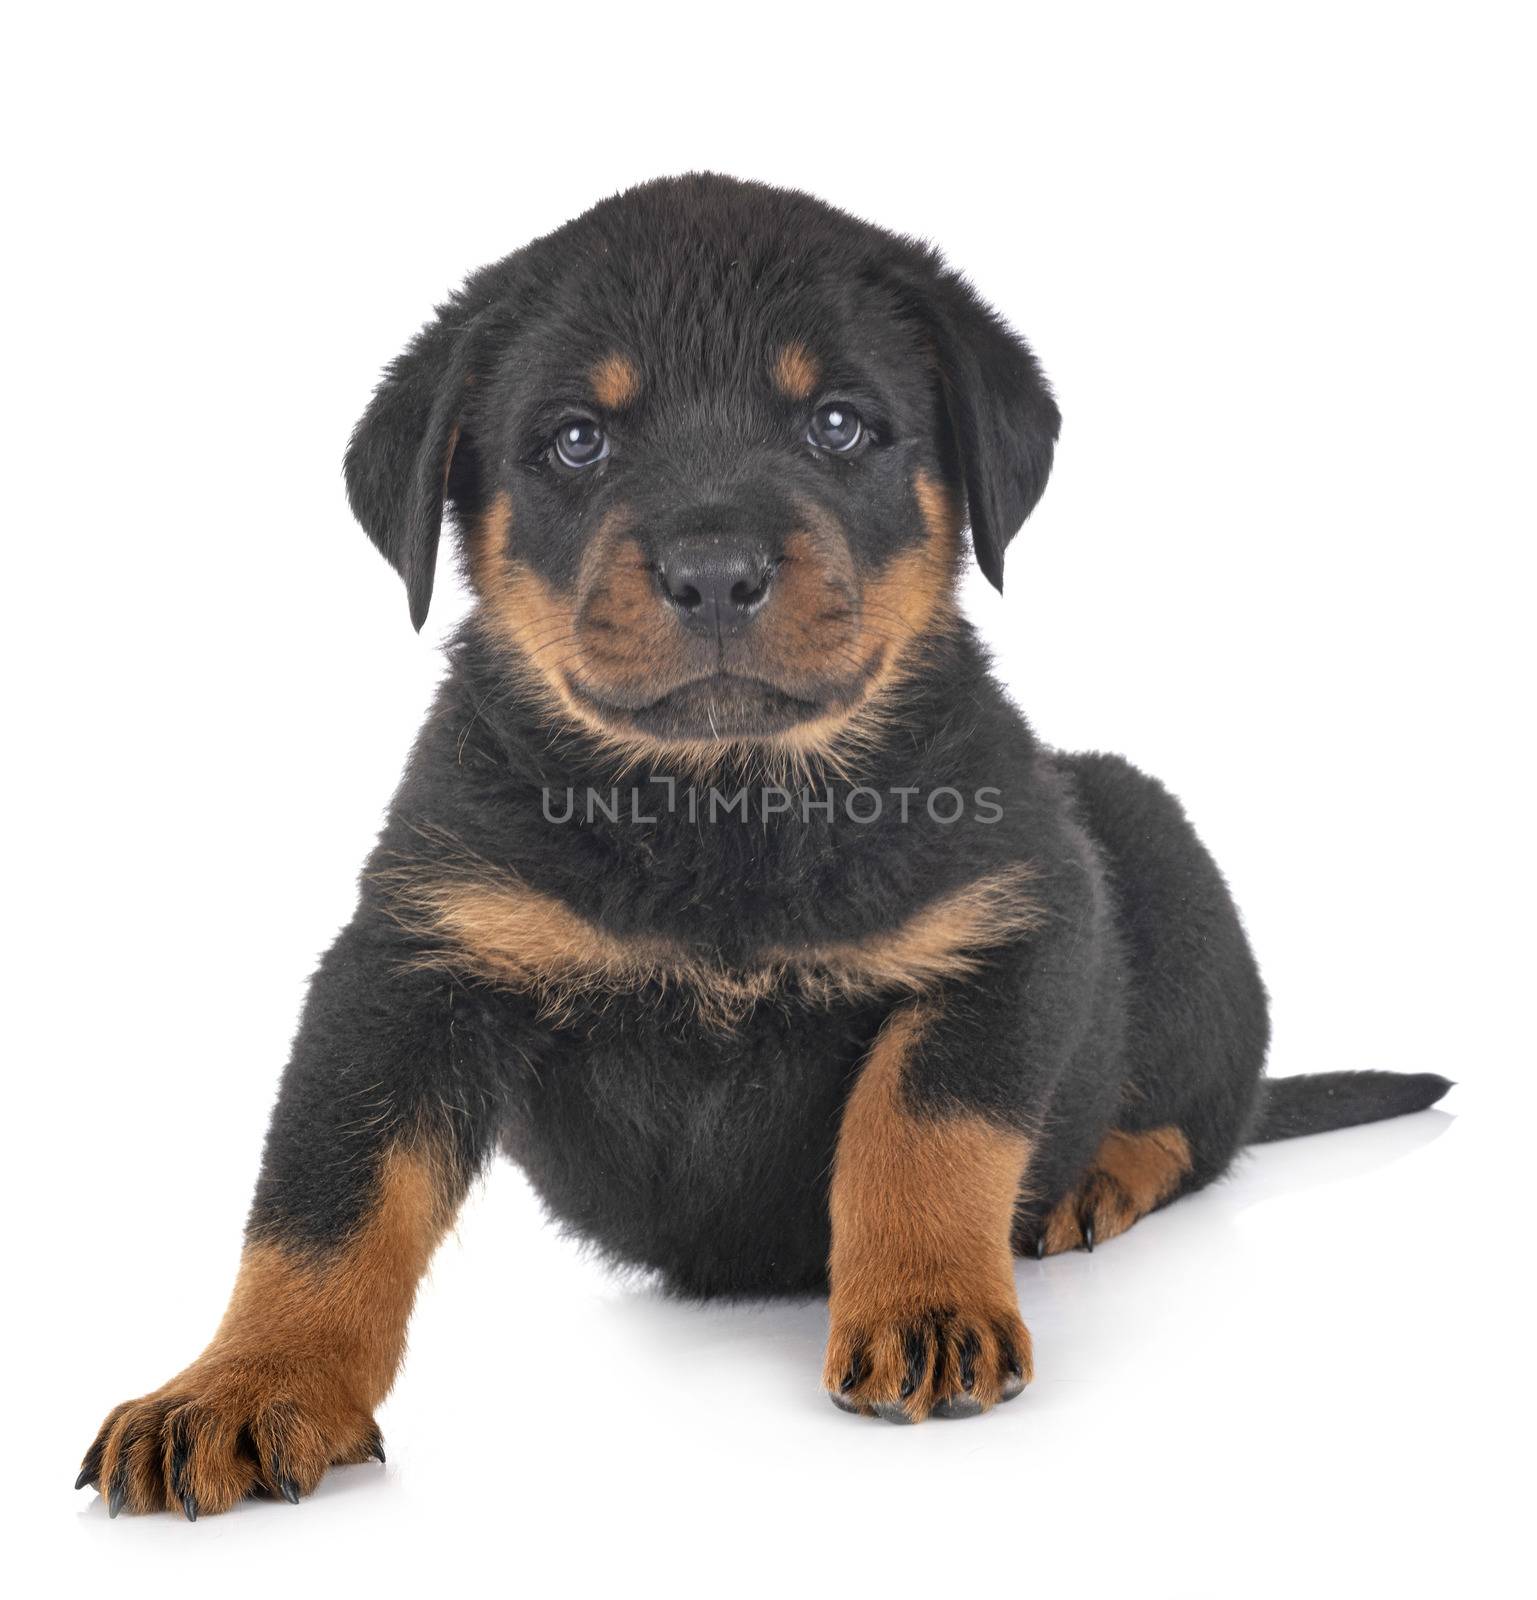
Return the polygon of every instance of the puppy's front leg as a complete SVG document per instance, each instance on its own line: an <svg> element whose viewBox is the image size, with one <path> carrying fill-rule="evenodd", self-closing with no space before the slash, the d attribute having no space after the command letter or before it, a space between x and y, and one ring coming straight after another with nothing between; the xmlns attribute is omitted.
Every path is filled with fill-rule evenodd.
<svg viewBox="0 0 1537 1600"><path fill-rule="evenodd" d="M297 1501L332 1464L384 1456L372 1412L392 1386L417 1285L492 1137L492 1093L455 1054L450 987L431 974L403 972L398 940L386 929L355 923L337 942L318 971L273 1119L234 1294L212 1342L197 1359L162 1387L111 1412L84 1459L79 1482L97 1484L111 1510L182 1509L187 1516L226 1509L255 1490Z"/></svg>
<svg viewBox="0 0 1537 1600"><path fill-rule="evenodd" d="M888 1020L861 1070L844 1111L831 1185L830 1329L824 1383L839 1406L906 1423L934 1414L969 1415L1018 1394L1031 1376L1031 1343L1019 1314L1012 1267L1011 1223L1030 1147L1025 1136L1002 1121L953 1103L932 1105L914 1099L914 1081L924 1052L967 1047L965 1039L948 1038L940 1006L915 1001L898 1009Z"/></svg>

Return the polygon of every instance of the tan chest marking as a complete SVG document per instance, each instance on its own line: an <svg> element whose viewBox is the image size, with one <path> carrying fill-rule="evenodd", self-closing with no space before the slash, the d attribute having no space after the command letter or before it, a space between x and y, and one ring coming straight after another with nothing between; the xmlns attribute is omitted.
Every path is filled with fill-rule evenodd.
<svg viewBox="0 0 1537 1600"><path fill-rule="evenodd" d="M478 869L474 874L429 876L415 868L389 875L396 913L407 926L430 940L422 963L467 973L539 997L547 1014L561 1016L586 997L634 993L650 987L684 992L712 1025L728 1026L780 990L793 986L814 1003L927 990L944 980L976 972L984 954L1039 927L1045 913L1031 891L1035 874L1023 865L1001 869L933 902L890 931L858 940L767 947L753 963L734 967L668 936L615 934L506 872Z"/></svg>

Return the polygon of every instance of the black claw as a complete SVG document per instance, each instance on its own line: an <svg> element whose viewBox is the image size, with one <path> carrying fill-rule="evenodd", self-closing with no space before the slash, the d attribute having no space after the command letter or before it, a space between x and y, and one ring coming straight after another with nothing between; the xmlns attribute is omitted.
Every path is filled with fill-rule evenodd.
<svg viewBox="0 0 1537 1600"><path fill-rule="evenodd" d="M122 1508L126 1498L126 1475L121 1469L112 1483L108 1497L108 1510L109 1518L116 1518Z"/></svg>
<svg viewBox="0 0 1537 1600"><path fill-rule="evenodd" d="M369 1442L370 1454L381 1464L385 1463L386 1457L382 1437L376 1430L371 1436Z"/></svg>
<svg viewBox="0 0 1537 1600"><path fill-rule="evenodd" d="M906 1358L906 1370L899 1392L900 1399L906 1400L913 1395L929 1370L931 1357L925 1332L921 1327L909 1330L904 1339L904 1351Z"/></svg>
<svg viewBox="0 0 1537 1600"><path fill-rule="evenodd" d="M1034 1246L1034 1252L1035 1258L1039 1261L1044 1259L1046 1252L1046 1241L1043 1233L1036 1238Z"/></svg>
<svg viewBox="0 0 1537 1600"><path fill-rule="evenodd" d="M975 1332L968 1332L961 1346L959 1363L961 1388L968 1393L973 1390L975 1383L975 1362L980 1350L980 1343Z"/></svg>
<svg viewBox="0 0 1537 1600"><path fill-rule="evenodd" d="M863 1347L854 1350L850 1357L848 1369L840 1381L840 1393L847 1394L855 1388L864 1376Z"/></svg>
<svg viewBox="0 0 1537 1600"><path fill-rule="evenodd" d="M100 1478L103 1450L101 1438L99 1436L84 1457L75 1484L77 1490L88 1485L96 1487Z"/></svg>
<svg viewBox="0 0 1537 1600"><path fill-rule="evenodd" d="M283 1498L291 1504L298 1505L300 1498L300 1492L295 1480L287 1476L280 1476L277 1481L277 1487Z"/></svg>
<svg viewBox="0 0 1537 1600"><path fill-rule="evenodd" d="M1081 1221L1081 1228L1083 1239L1083 1247L1087 1252L1092 1253L1095 1246L1095 1231L1092 1219L1086 1218Z"/></svg>
<svg viewBox="0 0 1537 1600"><path fill-rule="evenodd" d="M936 1324L933 1335L933 1354L930 1378L931 1392L935 1394L941 1393L946 1388L947 1362L950 1352L943 1327Z"/></svg>
<svg viewBox="0 0 1537 1600"><path fill-rule="evenodd" d="M195 1497L190 1493L186 1493L181 1496L181 1503L187 1520L194 1523L197 1519L198 1509Z"/></svg>

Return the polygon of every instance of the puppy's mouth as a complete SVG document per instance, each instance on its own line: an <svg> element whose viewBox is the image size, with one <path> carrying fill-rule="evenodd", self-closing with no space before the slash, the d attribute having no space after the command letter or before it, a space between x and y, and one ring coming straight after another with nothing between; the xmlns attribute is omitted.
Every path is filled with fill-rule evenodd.
<svg viewBox="0 0 1537 1600"><path fill-rule="evenodd" d="M599 696L570 676L567 680L569 691L589 712L618 728L669 739L754 739L786 731L848 703L859 685L831 696L812 698L793 695L763 678L719 671L679 685L654 698L625 703Z"/></svg>

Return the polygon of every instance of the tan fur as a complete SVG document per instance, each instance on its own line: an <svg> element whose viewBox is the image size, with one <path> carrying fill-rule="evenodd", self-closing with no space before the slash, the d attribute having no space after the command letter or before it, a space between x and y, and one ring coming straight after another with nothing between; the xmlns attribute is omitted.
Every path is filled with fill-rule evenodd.
<svg viewBox="0 0 1537 1600"><path fill-rule="evenodd" d="M526 690L560 726L582 731L617 759L621 773L648 760L664 745L680 769L702 774L712 771L733 746L705 740L666 741L615 725L577 698L571 684L582 681L590 659L582 646L574 597L556 592L534 569L506 553L512 506L504 492L496 494L474 542L471 569L481 601L480 620L493 639L503 647ZM598 661L613 670L637 661L654 634L648 628L635 646L619 640L597 647ZM613 602L622 613L634 603L634 589L621 587ZM608 601L598 601L600 618Z"/></svg>
<svg viewBox="0 0 1537 1600"><path fill-rule="evenodd" d="M887 630L886 643L905 646L942 621L954 619L954 588L960 548L961 519L951 493L929 474L920 470L914 477L914 491L928 534L925 544L899 556L871 589L872 596L897 624L895 631ZM867 600L867 610L874 612L878 608ZM904 652L899 649L892 654L898 660Z"/></svg>
<svg viewBox="0 0 1537 1600"><path fill-rule="evenodd" d="M459 1201L458 1187L429 1139L394 1147L382 1161L370 1210L357 1231L333 1252L306 1254L274 1240L249 1241L228 1309L210 1345L196 1361L156 1392L116 1410L94 1449L102 1492L107 1493L121 1467L130 1510L180 1509L183 1494L193 1495L198 1511L223 1511L261 1484L271 1493L281 1489L267 1469L273 1457L300 1492L309 1492L330 1464L366 1460L377 1434L371 1413L388 1392L399 1364L417 1285ZM240 1441L246 1432L262 1463L251 1462ZM178 1472L179 1446L187 1457Z"/></svg>
<svg viewBox="0 0 1537 1600"><path fill-rule="evenodd" d="M548 1015L563 1016L582 997L632 993L651 985L688 994L702 1019L722 1028L739 1021L764 999L791 984L814 1003L931 989L944 980L976 972L982 953L1030 932L1041 923L1041 906L1031 893L1032 871L1023 865L1000 870L930 904L892 931L856 941L767 947L750 967L727 967L715 956L661 935L620 935L604 929L507 872L468 862L457 876L407 866L383 874L400 921L431 941L433 948L421 961L539 995Z"/></svg>
<svg viewBox="0 0 1537 1600"><path fill-rule="evenodd" d="M813 759L820 759L840 775L848 776L860 751L879 741L888 726L894 693L922 660L924 640L954 626L958 615L955 600L962 523L950 493L928 473L921 471L914 476L914 491L928 532L924 544L897 554L858 596L858 630L851 641L834 645L846 660L859 664L860 690L852 701L784 732L776 740L777 753L790 761L790 772L804 772Z"/></svg>
<svg viewBox="0 0 1537 1600"><path fill-rule="evenodd" d="M587 548L578 592L582 597L572 622L577 632L579 658L574 670L589 690L624 694L638 683L653 683L658 672L666 670L673 641L662 634L663 616L652 566L638 542L628 534L629 513L623 512L608 515Z"/></svg>
<svg viewBox="0 0 1537 1600"><path fill-rule="evenodd" d="M664 739L609 721L573 691L576 684L595 694L630 690L642 671L665 681L680 644L655 596L650 568L628 534L625 513L611 513L586 553L574 592L561 594L510 552L511 501L504 491L495 495L471 541L470 563L483 625L517 663L527 686L557 721L581 729L630 767L654 757L660 746L686 774L709 775L733 758L753 762L766 782L805 778L814 760L845 774L859 751L881 735L893 692L921 657L922 640L955 623L954 587L960 546L960 519L951 495L927 473L919 472L912 486L928 531L924 543L893 558L859 594L841 529L814 507L805 508L806 526L789 537L779 576L778 618L755 646L763 674L793 695L805 679L808 663L835 662L851 686L846 700L789 729L762 738Z"/></svg>
<svg viewBox="0 0 1537 1600"><path fill-rule="evenodd" d="M638 397L641 386L641 376L635 365L626 355L613 351L593 366L589 376L594 395L599 405L607 410L619 410L631 404Z"/></svg>
<svg viewBox="0 0 1537 1600"><path fill-rule="evenodd" d="M937 1018L928 1005L918 1001L893 1012L866 1061L847 1104L840 1132L831 1184L830 1335L824 1380L835 1393L857 1357L865 1369L857 1397L861 1404L898 1403L905 1366L903 1335L907 1328L941 1312L978 1338L977 1382L970 1398L985 1406L1000 1398L999 1338L1006 1335L1029 1378L1029 1336L1019 1320L1009 1240L1015 1204L1030 1151L1028 1139L973 1115L916 1112L903 1093L906 1066ZM958 1392L959 1350L952 1347L943 1363L940 1393L929 1383L905 1399L905 1409L916 1420L937 1401Z"/></svg>
<svg viewBox="0 0 1537 1600"><path fill-rule="evenodd" d="M867 656L855 637L855 621L858 615L858 592L848 543L840 526L826 513L808 504L800 508L807 525L792 532L784 542L784 557L774 578L772 626L756 643L755 656L760 669L791 690L805 680L809 663L819 672L827 660L840 660L848 677L855 677L865 669Z"/></svg>
<svg viewBox="0 0 1537 1600"><path fill-rule="evenodd" d="M775 385L786 398L803 401L811 397L816 388L820 375L820 364L802 343L795 341L783 346L778 353L773 371Z"/></svg>
<svg viewBox="0 0 1537 1600"><path fill-rule="evenodd" d="M481 602L481 623L521 666L530 688L545 698L553 712L586 727L593 719L571 694L567 683L580 661L572 601L556 593L544 579L510 554L511 502L504 490L494 496L471 545L471 575ZM590 730L602 734L601 725Z"/></svg>
<svg viewBox="0 0 1537 1600"><path fill-rule="evenodd" d="M292 1357L309 1363L330 1355L343 1357L354 1392L369 1407L387 1395L404 1349L405 1330L419 1281L450 1222L456 1197L432 1147L396 1147L382 1161L372 1208L354 1237L332 1258L317 1263L298 1258L279 1244L255 1242L247 1246L235 1292L212 1345L222 1359L273 1351L281 1344Z"/></svg>
<svg viewBox="0 0 1537 1600"><path fill-rule="evenodd" d="M1192 1158L1188 1140L1180 1129L1172 1125L1138 1133L1111 1131L1104 1138L1087 1172L1072 1192L1054 1207L1044 1230L1045 1251L1052 1254L1079 1248L1085 1241L1082 1222L1086 1216L1092 1224L1095 1245L1122 1233L1173 1194L1192 1167Z"/></svg>

